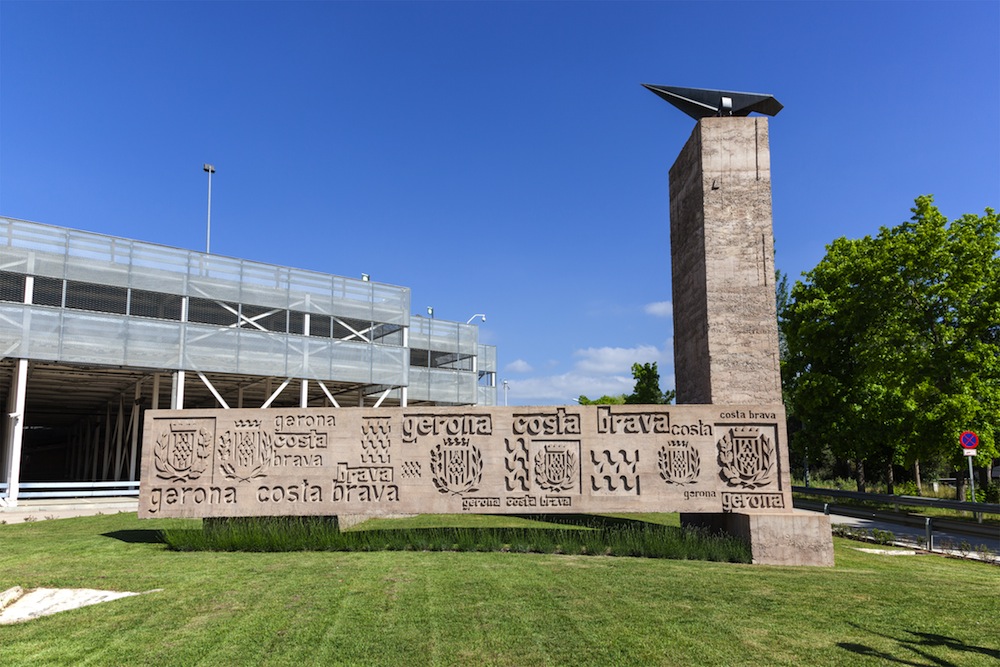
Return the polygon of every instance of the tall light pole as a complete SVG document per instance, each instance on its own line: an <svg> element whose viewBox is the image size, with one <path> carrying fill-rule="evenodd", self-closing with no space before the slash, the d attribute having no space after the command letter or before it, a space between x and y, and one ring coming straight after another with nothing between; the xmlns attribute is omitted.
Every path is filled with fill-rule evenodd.
<svg viewBox="0 0 1000 667"><path fill-rule="evenodd" d="M484 314L474 314L467 322L467 324L471 324L475 319L480 318L482 322L486 322L486 315Z"/></svg>
<svg viewBox="0 0 1000 667"><path fill-rule="evenodd" d="M211 188L212 174L215 173L215 169L213 165L205 163L202 170L208 173L208 202L207 225L206 248L206 254L210 254L211 221Z"/></svg>

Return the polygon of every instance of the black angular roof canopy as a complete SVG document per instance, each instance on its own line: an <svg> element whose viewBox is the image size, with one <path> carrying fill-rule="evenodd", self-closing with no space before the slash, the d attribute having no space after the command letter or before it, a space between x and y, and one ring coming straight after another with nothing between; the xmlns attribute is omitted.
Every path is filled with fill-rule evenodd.
<svg viewBox="0 0 1000 667"><path fill-rule="evenodd" d="M646 88L695 119L716 116L748 116L751 112L755 112L772 116L776 115L784 106L771 95L766 94L738 92L693 88L641 84Z"/></svg>

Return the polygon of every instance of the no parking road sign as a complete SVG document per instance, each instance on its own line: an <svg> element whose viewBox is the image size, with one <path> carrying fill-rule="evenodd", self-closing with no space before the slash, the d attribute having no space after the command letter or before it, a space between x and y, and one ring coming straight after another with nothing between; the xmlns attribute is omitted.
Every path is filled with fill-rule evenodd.
<svg viewBox="0 0 1000 667"><path fill-rule="evenodd" d="M979 439L976 433L969 431L964 431L960 436L959 440L960 444L964 450L964 454L971 457L976 455L976 449L979 443Z"/></svg>

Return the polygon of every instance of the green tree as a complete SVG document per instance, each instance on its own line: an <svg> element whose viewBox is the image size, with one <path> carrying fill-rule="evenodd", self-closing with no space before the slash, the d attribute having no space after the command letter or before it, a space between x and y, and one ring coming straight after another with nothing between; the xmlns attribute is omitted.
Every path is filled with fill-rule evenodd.
<svg viewBox="0 0 1000 667"><path fill-rule="evenodd" d="M656 362L642 364L635 363L632 367L632 372L635 383L632 394L624 394L612 396L605 395L595 400L590 399L584 395L580 395L576 401L582 405L592 405L651 404L669 404L674 400L676 393L673 389L662 393L659 386L660 380Z"/></svg>
<svg viewBox="0 0 1000 667"><path fill-rule="evenodd" d="M865 489L866 465L882 468L891 487L893 465L913 466L918 476L920 461L944 462L957 468L963 461L956 441L961 430L972 429L980 435L980 450L975 462L986 473L997 453L998 421L1000 417L1000 219L990 208L982 216L966 215L949 223L933 204L932 196L918 197L911 220L863 239L835 239L823 260L794 287L779 320L788 350L783 374L788 408L803 428L793 435L798 445L822 446L855 463L858 488Z"/></svg>
<svg viewBox="0 0 1000 667"><path fill-rule="evenodd" d="M578 403L582 405L617 405L624 404L627 396L624 394L612 396L604 395L597 399L593 400L590 399L584 395L580 395L577 400Z"/></svg>
<svg viewBox="0 0 1000 667"><path fill-rule="evenodd" d="M674 400L676 393L673 389L664 393L660 388L660 379L656 362L642 364L634 363L632 367L632 373L635 380L635 385L632 393L625 398L625 404L669 404Z"/></svg>

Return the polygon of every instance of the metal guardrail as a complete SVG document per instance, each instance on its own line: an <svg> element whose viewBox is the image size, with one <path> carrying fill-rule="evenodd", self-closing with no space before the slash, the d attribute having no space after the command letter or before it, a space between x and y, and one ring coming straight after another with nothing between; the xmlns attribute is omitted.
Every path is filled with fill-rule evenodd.
<svg viewBox="0 0 1000 667"><path fill-rule="evenodd" d="M109 482L28 482L19 484L18 499L86 498L93 497L137 497L139 493L139 481L111 481ZM6 492L7 485L3 484L2 490Z"/></svg>
<svg viewBox="0 0 1000 667"><path fill-rule="evenodd" d="M863 493L832 489L823 489L814 487L792 486L793 493L807 494L822 497L841 498L873 502L892 505L918 507L933 507L978 513L1000 514L1000 504L958 501L911 496L901 496L886 494Z"/></svg>
<svg viewBox="0 0 1000 667"><path fill-rule="evenodd" d="M978 537L995 539L1000 537L1000 529L995 525L982 525L969 521L924 516L888 511L882 511L856 506L836 505L820 501L811 501L795 498L792 505L798 509L804 509L831 514L878 521L913 527L923 527L925 531L925 541L933 546L933 531L957 533Z"/></svg>

